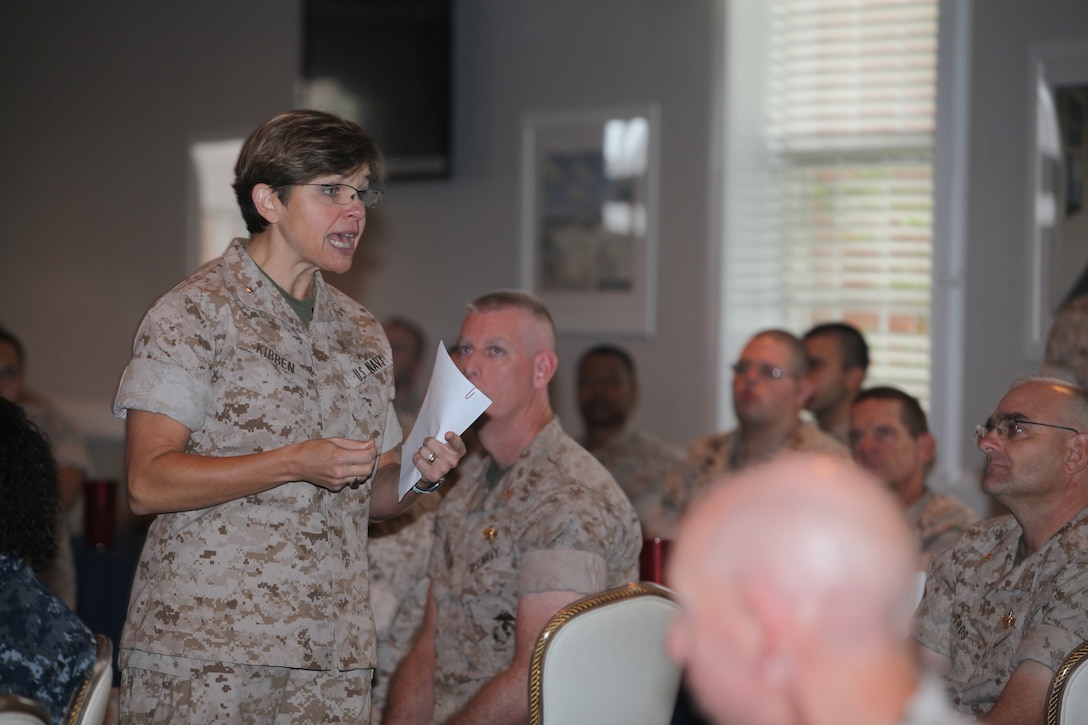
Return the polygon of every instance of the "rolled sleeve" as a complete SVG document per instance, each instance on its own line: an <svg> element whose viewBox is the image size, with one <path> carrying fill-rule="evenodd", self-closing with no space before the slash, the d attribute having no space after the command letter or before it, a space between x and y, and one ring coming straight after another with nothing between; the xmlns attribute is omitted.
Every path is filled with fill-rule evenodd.
<svg viewBox="0 0 1088 725"><path fill-rule="evenodd" d="M382 432L381 448L378 452L382 454L386 453L398 447L401 443L404 435L394 406L391 401L386 409L384 426Z"/></svg>
<svg viewBox="0 0 1088 725"><path fill-rule="evenodd" d="M606 589L607 583L607 563L604 558L592 552L568 549L524 551L518 573L517 595L520 597L528 594L550 591L571 591L583 594L588 594Z"/></svg>
<svg viewBox="0 0 1088 725"><path fill-rule="evenodd" d="M928 569L924 594L915 614L915 638L920 644L937 653L947 657L951 657L950 626L955 591L948 573L952 563L952 550L946 550L933 559Z"/></svg>
<svg viewBox="0 0 1088 725"><path fill-rule="evenodd" d="M1023 661L1035 661L1056 673L1067 656L1083 642L1083 638L1061 627L1050 624L1042 623L1029 628L1025 633L1010 665L1010 670L1014 671Z"/></svg>
<svg viewBox="0 0 1088 725"><path fill-rule="evenodd" d="M186 426L192 432L202 427L211 400L212 390L194 378L188 371L173 363L145 358L132 359L123 374L112 410L117 417L125 418L128 410L133 409L164 414Z"/></svg>

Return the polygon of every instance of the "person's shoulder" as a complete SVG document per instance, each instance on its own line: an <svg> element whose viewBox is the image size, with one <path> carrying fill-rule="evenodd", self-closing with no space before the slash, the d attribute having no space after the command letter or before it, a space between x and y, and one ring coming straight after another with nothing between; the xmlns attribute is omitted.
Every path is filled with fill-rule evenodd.
<svg viewBox="0 0 1088 725"><path fill-rule="evenodd" d="M1085 562L1084 566L1088 567L1088 508L1085 508L1072 519L1068 525L1058 532L1057 537L1065 550L1077 552L1077 558Z"/></svg>
<svg viewBox="0 0 1088 725"><path fill-rule="evenodd" d="M792 439L792 450L810 453L818 453L842 457L850 457L850 452L846 445L830 434L822 430L817 426L807 421L802 421Z"/></svg>
<svg viewBox="0 0 1088 725"><path fill-rule="evenodd" d="M176 284L157 298L147 312L146 318L166 318L182 316L190 318L198 318L211 317L222 306L216 301L228 295L228 286L223 271L223 258L218 258L207 263L196 271Z"/></svg>
<svg viewBox="0 0 1088 725"><path fill-rule="evenodd" d="M11 555L0 555L0 581L3 585L0 589L0 610L14 623L20 613L27 616L20 620L26 633L44 646L51 643L52 639L59 638L91 641L91 631L66 605L61 602L25 562Z"/></svg>
<svg viewBox="0 0 1088 725"><path fill-rule="evenodd" d="M539 501L572 501L576 499L595 499L602 503L606 501L620 501L629 505L627 498L607 468L593 455L564 431L556 417L542 430L530 445L532 458L531 472L527 474L535 480L532 497Z"/></svg>
<svg viewBox="0 0 1088 725"><path fill-rule="evenodd" d="M316 284L315 291L318 306L324 305L331 309L334 315L350 320L355 324L367 327L377 326L378 330L382 329L375 315L359 302L327 281L320 272L315 275ZM314 308L316 316L318 308Z"/></svg>
<svg viewBox="0 0 1088 725"><path fill-rule="evenodd" d="M963 533L953 546L949 547L948 552L958 558L971 554L985 554L1005 540L1014 535L1019 536L1021 529L1015 518L1010 515L1002 515L977 520L965 528Z"/></svg>
<svg viewBox="0 0 1088 725"><path fill-rule="evenodd" d="M962 520L968 523L973 523L979 520L979 516L975 510L956 496L945 492L929 490L923 499L918 502L922 504L921 519L935 519L954 518Z"/></svg>
<svg viewBox="0 0 1088 725"><path fill-rule="evenodd" d="M682 454L680 448L668 442L645 428L632 428L630 432L630 441L631 445L646 454L671 460L678 464L682 459Z"/></svg>
<svg viewBox="0 0 1088 725"><path fill-rule="evenodd" d="M534 467L543 468L547 467L554 468L563 478L586 477L586 481L612 480L612 476L601 462L573 438L564 431L557 418L554 418L537 436L530 445L538 455L535 456Z"/></svg>
<svg viewBox="0 0 1088 725"><path fill-rule="evenodd" d="M737 433L736 428L728 431L712 433L694 438L687 446L687 455L690 460L700 460L710 458L729 445Z"/></svg>

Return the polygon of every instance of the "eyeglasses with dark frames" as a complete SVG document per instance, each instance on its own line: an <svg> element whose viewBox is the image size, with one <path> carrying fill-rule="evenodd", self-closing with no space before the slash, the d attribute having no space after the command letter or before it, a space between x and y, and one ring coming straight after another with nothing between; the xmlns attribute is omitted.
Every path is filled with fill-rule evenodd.
<svg viewBox="0 0 1088 725"><path fill-rule="evenodd" d="M976 426L975 431L976 441L981 442L991 431L995 431L1000 440L1012 440L1024 432L1022 425L1033 425L1065 430L1078 435L1082 432L1072 427L1034 421L1018 418L1000 420L996 422L988 422Z"/></svg>
<svg viewBox="0 0 1088 725"><path fill-rule="evenodd" d="M346 183L302 183L295 186L308 186L320 188L322 194L338 205L348 205L358 197L365 208L371 208L376 207L383 197L383 190L375 188L356 188Z"/></svg>

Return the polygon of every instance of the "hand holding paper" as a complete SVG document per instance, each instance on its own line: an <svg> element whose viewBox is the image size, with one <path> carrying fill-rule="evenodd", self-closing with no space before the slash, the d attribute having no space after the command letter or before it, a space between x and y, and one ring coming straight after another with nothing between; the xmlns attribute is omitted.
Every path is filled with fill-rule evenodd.
<svg viewBox="0 0 1088 725"><path fill-rule="evenodd" d="M412 454L420 448L427 437L434 437L444 442L446 432L452 431L460 435L488 408L492 401L467 380L450 358L444 343L440 341L430 381L421 409L409 434L403 445L400 476L398 488L398 501L423 478L412 461Z"/></svg>

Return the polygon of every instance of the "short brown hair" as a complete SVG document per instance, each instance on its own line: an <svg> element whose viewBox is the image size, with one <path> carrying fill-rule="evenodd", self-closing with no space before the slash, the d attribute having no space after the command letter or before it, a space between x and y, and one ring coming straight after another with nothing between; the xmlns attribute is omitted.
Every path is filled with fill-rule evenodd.
<svg viewBox="0 0 1088 725"><path fill-rule="evenodd" d="M289 199L291 185L308 182L320 176L330 174L350 175L365 167L369 169L372 180L381 182L385 176L384 159L373 138L357 124L326 112L311 110L296 110L280 114L265 122L245 140L235 167L234 191L248 231L252 234L262 232L269 223L257 210L252 200L252 189L261 182L277 189L284 203Z"/></svg>
<svg viewBox="0 0 1088 725"><path fill-rule="evenodd" d="M547 307L536 297L526 292L519 290L503 289L488 293L476 298L467 305L469 311L479 313L494 312L510 308L516 308L526 312L538 320L547 332L550 339L544 341L549 349L554 350L557 335L554 321Z"/></svg>
<svg viewBox="0 0 1088 725"><path fill-rule="evenodd" d="M899 401L900 407L900 420L911 434L915 438L929 432L927 417L918 400L913 396L897 388L889 386L878 386L862 390L853 401L854 406L865 400Z"/></svg>

